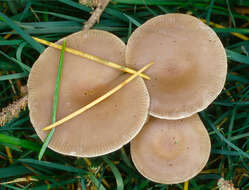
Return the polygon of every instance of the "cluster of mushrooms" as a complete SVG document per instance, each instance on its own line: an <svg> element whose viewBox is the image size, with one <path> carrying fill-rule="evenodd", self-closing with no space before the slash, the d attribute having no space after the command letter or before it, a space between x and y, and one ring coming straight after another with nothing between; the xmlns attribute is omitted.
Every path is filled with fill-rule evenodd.
<svg viewBox="0 0 249 190"><path fill-rule="evenodd" d="M213 30L208 26L193 16L182 14L167 14L152 18L139 27L133 32L126 45L117 37L109 32L98 30L81 31L66 37L67 47L91 54L127 67L138 70L150 62L156 63L144 73L152 78L148 80L138 77L116 93L82 114L64 123L56 129L49 146L54 151L67 155L83 157L95 157L116 151L131 141L131 157L138 171L147 178L155 182L167 184L181 183L195 176L203 169L209 158L211 145L209 135L197 113L207 107L218 95L224 86L227 70L227 60L223 45ZM60 119L96 99L126 79L130 74L94 62L65 52L59 99L57 119ZM33 66L28 80L30 119L39 137L43 142L49 132L41 130L51 122L54 89L60 53L56 48L48 47L40 56ZM55 43L61 44L63 39Z"/></svg>

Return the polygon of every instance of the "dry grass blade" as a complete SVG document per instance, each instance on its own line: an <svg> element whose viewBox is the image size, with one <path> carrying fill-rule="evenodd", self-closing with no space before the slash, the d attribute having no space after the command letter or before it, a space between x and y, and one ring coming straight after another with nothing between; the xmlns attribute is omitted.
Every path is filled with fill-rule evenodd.
<svg viewBox="0 0 249 190"><path fill-rule="evenodd" d="M75 117L89 109L99 103L113 94L119 90L130 82L134 79L141 73L148 68L154 64L154 62L151 62L134 74L128 78L120 84L115 87L103 95L87 105L69 115L62 119L42 129L44 130L48 130L54 128L59 125L60 125L65 122Z"/></svg>
<svg viewBox="0 0 249 190"><path fill-rule="evenodd" d="M188 190L189 182L190 181L185 181L184 184L184 190Z"/></svg>
<svg viewBox="0 0 249 190"><path fill-rule="evenodd" d="M249 38L246 36L242 34L234 32L231 33L231 34L243 40L249 40ZM215 27L218 28L225 28L225 27L219 24L217 24L213 22L210 21L209 23L210 25ZM205 23L206 23L206 20L204 19L200 19Z"/></svg>
<svg viewBox="0 0 249 190"><path fill-rule="evenodd" d="M66 47L65 50L65 51L81 57L84 58L88 59L95 62L108 66L122 71L125 72L132 74L136 73L136 70L131 69L127 67L122 66L112 62L104 60L100 58L93 55L88 54L71 48ZM62 46L58 44L53 43L42 39L36 38L38 37L33 37L33 39L42 44L47 45L54 48L58 49L62 49ZM140 73L139 75L144 78L148 80L150 80L150 77L144 74Z"/></svg>

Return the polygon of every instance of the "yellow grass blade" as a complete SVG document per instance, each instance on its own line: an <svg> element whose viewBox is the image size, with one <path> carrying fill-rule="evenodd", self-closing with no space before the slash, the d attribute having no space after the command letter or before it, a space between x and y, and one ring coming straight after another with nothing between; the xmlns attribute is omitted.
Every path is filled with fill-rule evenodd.
<svg viewBox="0 0 249 190"><path fill-rule="evenodd" d="M134 74L128 78L120 84L115 87L103 95L87 105L76 111L62 119L42 129L44 130L48 130L53 128L64 123L65 122L75 117L89 109L95 105L99 103L113 94L119 90L130 82L134 79L141 73L148 68L154 64L154 62L151 62Z"/></svg>
<svg viewBox="0 0 249 190"><path fill-rule="evenodd" d="M245 35L234 32L231 33L231 34L243 40L249 40L249 37L245 36ZM219 24L217 24L213 22L210 21L209 24L217 28L225 28L225 27ZM200 19L205 23L206 23L206 20L204 19Z"/></svg>
<svg viewBox="0 0 249 190"><path fill-rule="evenodd" d="M135 74L137 71L127 67L108 61L102 59L93 55L91 55L87 53L82 52L71 48L66 47L65 50L65 51L73 54L90 60L107 66L120 70L124 72L130 73L131 74ZM62 49L62 46L58 44L53 43L42 39L36 38L38 37L33 37L33 39L42 44L58 49ZM140 73L139 75L144 78L148 80L150 80L150 77L144 74Z"/></svg>
<svg viewBox="0 0 249 190"><path fill-rule="evenodd" d="M185 181L184 186L184 190L188 190L189 181Z"/></svg>

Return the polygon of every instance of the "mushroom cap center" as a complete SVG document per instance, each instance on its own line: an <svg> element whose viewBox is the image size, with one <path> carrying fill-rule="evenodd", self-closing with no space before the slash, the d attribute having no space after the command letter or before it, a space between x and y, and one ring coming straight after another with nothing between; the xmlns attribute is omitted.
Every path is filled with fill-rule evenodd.
<svg viewBox="0 0 249 190"><path fill-rule="evenodd" d="M194 58L195 56L189 51L184 51L180 48L173 48L170 52L166 52L156 59L155 62L157 63L154 68L151 68L151 71L147 72L152 76L152 81L146 81L148 85L152 87L156 84L160 84L159 88L167 90L169 92L175 92L179 90L182 90L182 88L186 88L186 86L191 86L194 82L198 75L198 69L196 60ZM154 74L157 73L156 75Z"/></svg>
<svg viewBox="0 0 249 190"><path fill-rule="evenodd" d="M146 72L152 79L145 81L151 97L150 114L156 117L173 120L187 117L206 108L218 95L221 91L224 85L227 71L227 61L224 48L216 33L208 26L204 24L198 19L188 15L180 14L168 14L161 15L151 19L135 30L128 41L126 52L126 62L127 66L138 69L152 61L157 63Z"/></svg>
<svg viewBox="0 0 249 190"><path fill-rule="evenodd" d="M160 129L160 135L154 140L153 145L154 148L153 149L156 155L161 158L169 161L172 160L173 160L180 155L185 147L183 146L184 142L184 137L180 134L176 134L175 131L171 130Z"/></svg>

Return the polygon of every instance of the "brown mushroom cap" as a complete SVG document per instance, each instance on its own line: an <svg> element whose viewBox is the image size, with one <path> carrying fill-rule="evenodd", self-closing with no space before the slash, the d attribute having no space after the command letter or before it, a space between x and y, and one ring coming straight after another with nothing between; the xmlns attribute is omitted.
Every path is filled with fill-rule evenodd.
<svg viewBox="0 0 249 190"><path fill-rule="evenodd" d="M150 112L152 116L164 119L178 119L190 116L206 108L218 95L221 91L225 82L227 70L227 63L226 54L223 45L214 31L208 26L193 16L181 14L167 14L152 18L136 29L131 36L127 44L126 59L127 66L136 69L140 68L152 60L156 63L152 68L145 72L151 77L151 80L145 82L151 98L151 103Z"/></svg>
<svg viewBox="0 0 249 190"><path fill-rule="evenodd" d="M57 127L50 143L49 147L55 151L63 154L75 156L90 157L98 156L112 152L118 149L128 142L140 131L146 120L148 114L149 102L149 95L143 79L137 78L119 91L113 95L82 114L72 119ZM65 53L61 82L57 115L57 120L61 119L66 116L91 102L130 76L112 68L82 58L69 53ZM41 130L51 123L52 108L54 91L60 54L60 51L49 47L40 56L33 66L28 81L28 85L29 97L28 102L31 121L38 135L43 141L49 132ZM125 44L118 38L112 34L104 31L94 30L90 30L87 32L78 32L66 37L66 47L73 48L114 62L118 64L123 65L125 61ZM57 44L62 42L61 39Z"/></svg>
<svg viewBox="0 0 249 190"><path fill-rule="evenodd" d="M150 118L149 122L144 126L142 130L131 142L131 154L133 162L140 173L147 178L155 182L166 184L174 184L183 182L195 176L203 169L207 162L210 154L210 149L211 147L209 135L198 115L197 114L187 118L179 120L163 120L156 118Z"/></svg>

